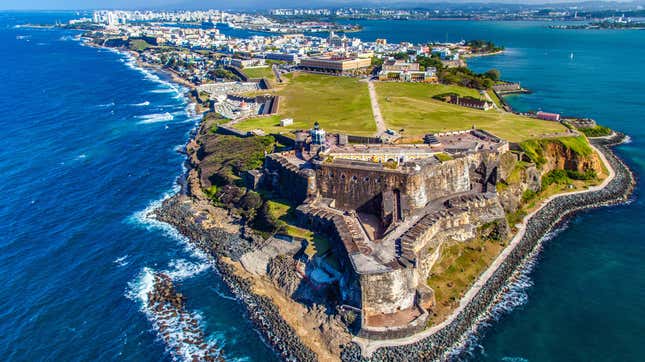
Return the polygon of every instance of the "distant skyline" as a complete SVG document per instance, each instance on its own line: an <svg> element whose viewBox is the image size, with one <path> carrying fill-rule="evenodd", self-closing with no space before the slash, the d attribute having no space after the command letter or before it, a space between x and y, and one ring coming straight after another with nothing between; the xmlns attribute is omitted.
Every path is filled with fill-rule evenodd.
<svg viewBox="0 0 645 362"><path fill-rule="evenodd" d="M300 0L240 0L233 2L225 0L96 0L3 0L0 9L5 10L78 10L101 9L222 9L264 9L286 7L292 8L297 7L336 7L369 5L381 7L414 6L425 6L434 4L477 3L506 4L528 4L532 5L547 4L556 4L589 3L589 1L537 0L520 1L514 0L420 0L325 0L309 2L305 4ZM612 2L644 4L643 0L633 1L618 0L616 1L593 1L597 2Z"/></svg>

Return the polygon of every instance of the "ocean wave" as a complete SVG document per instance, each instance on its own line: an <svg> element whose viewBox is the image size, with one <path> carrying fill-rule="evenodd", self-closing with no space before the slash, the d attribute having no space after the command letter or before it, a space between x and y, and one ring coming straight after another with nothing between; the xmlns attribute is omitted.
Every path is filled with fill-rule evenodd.
<svg viewBox="0 0 645 362"><path fill-rule="evenodd" d="M129 264L129 261L126 261L127 257L128 259L128 255L123 255L125 256L118 257L112 262L120 267L121 267L125 266Z"/></svg>
<svg viewBox="0 0 645 362"><path fill-rule="evenodd" d="M632 143L632 139L631 136L627 135L626 135L621 143L624 144L628 144Z"/></svg>
<svg viewBox="0 0 645 362"><path fill-rule="evenodd" d="M168 112L164 112L166 113L151 114L143 116L140 116L136 117L143 120L137 123L139 124L150 124L155 123L172 121L174 118L174 116Z"/></svg>
<svg viewBox="0 0 645 362"><path fill-rule="evenodd" d="M144 102L132 104L130 104L130 106L137 107L149 106L150 104L150 102L148 101L144 101Z"/></svg>
<svg viewBox="0 0 645 362"><path fill-rule="evenodd" d="M196 103L192 102L191 102L187 104L185 108L186 115L189 117L197 117L201 116L196 112Z"/></svg>
<svg viewBox="0 0 645 362"><path fill-rule="evenodd" d="M150 91L150 93L159 94L168 93L172 93L176 92L172 89L168 88L163 88L159 89L155 89Z"/></svg>
<svg viewBox="0 0 645 362"><path fill-rule="evenodd" d="M237 301L237 299L233 296L222 291L217 288L213 287L209 287L210 290L214 292L220 297L224 299L232 300L233 301Z"/></svg>
<svg viewBox="0 0 645 362"><path fill-rule="evenodd" d="M111 103L101 104L100 104L95 107L100 108L106 108L113 107L115 106L115 102L109 102Z"/></svg>
<svg viewBox="0 0 645 362"><path fill-rule="evenodd" d="M166 199L179 192L181 188L180 184L175 183L171 191L166 193L158 200L150 202L148 206L142 210L134 213L128 220L132 224L143 226L148 230L159 230L166 236L177 241L183 246L185 251L202 263L208 261L207 255L201 250L193 245L187 237L182 234L170 224L157 220L154 216L154 211L159 208ZM182 169L185 167L182 163Z"/></svg>
<svg viewBox="0 0 645 362"><path fill-rule="evenodd" d="M170 276L172 280L177 281L181 281L202 273L210 268L210 264L206 262L196 263L191 262L184 259L179 259L173 260L168 265L173 269L163 272Z"/></svg>
<svg viewBox="0 0 645 362"><path fill-rule="evenodd" d="M176 93L178 94L174 97L178 99L184 97L185 90L183 87L162 79L156 74L138 65L136 60L131 54L125 53L125 59L124 64L129 68L138 72L144 76L144 78L152 82L160 84L163 88L159 90L154 90L150 92L154 93Z"/></svg>
<svg viewBox="0 0 645 362"><path fill-rule="evenodd" d="M529 362L529 360L525 358L521 357L504 356L506 357L502 357L501 360L503 362Z"/></svg>
<svg viewBox="0 0 645 362"><path fill-rule="evenodd" d="M57 40L62 41L76 41L80 40L80 37L78 36L77 36L66 35L62 36Z"/></svg>

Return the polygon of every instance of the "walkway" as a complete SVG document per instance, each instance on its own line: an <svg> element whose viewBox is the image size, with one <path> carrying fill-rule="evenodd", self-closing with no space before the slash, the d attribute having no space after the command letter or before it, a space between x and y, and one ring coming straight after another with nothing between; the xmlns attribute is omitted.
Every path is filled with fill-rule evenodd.
<svg viewBox="0 0 645 362"><path fill-rule="evenodd" d="M488 91L483 90L485 91L480 91L481 94L485 96L486 100L492 103L494 108L497 110L499 110L499 108L495 102L493 100L488 92Z"/></svg>
<svg viewBox="0 0 645 362"><path fill-rule="evenodd" d="M375 89L373 80L368 80L368 87L372 109L373 116L377 127L376 136L380 136L385 133L386 127L381 112L378 102L377 95Z"/></svg>

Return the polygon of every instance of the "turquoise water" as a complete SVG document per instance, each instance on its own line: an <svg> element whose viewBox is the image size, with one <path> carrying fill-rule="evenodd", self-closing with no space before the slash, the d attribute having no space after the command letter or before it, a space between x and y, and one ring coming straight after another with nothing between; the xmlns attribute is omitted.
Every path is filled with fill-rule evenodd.
<svg viewBox="0 0 645 362"><path fill-rule="evenodd" d="M159 340L140 297L149 286L146 277L154 270L169 270L188 299L188 311L201 317L202 326L212 343L222 347L226 359L256 361L275 360L208 264L175 233L147 219L144 212L173 190L176 178L182 171L183 156L176 153L198 121L177 88L158 75L138 69L123 55L80 45L73 32L13 28L16 23L62 21L72 13L0 13L0 127L3 142L0 150L0 268L0 355L8 361L171 360L168 347ZM486 329L470 353L473 360L625 361L642 360L645 350L641 342L645 323L645 281L642 201L638 198L629 205L596 210L580 214L546 244L535 267L528 275L527 286L510 299L512 307ZM599 122L631 134L633 142L619 147L619 152L638 173L643 172L644 77L640 74L645 55L645 33L636 31L592 32L551 30L537 23L408 22L368 22L360 36L369 39L385 36L391 41L452 40L486 38L507 46L507 54L470 61L477 70L498 67L505 78L520 81L535 93L510 99L519 110L538 109L595 117Z"/></svg>
<svg viewBox="0 0 645 362"><path fill-rule="evenodd" d="M645 329L645 233L642 221L645 216L645 209L641 199L637 198L628 205L583 212L572 219L553 237L547 241L525 285L510 302L512 312L498 314L498 320L485 330L476 347L471 350L470 359L485 361L637 361L645 359L645 347L642 343ZM507 98L518 111L541 110L594 118L600 123L624 132L631 136L632 142L619 147L618 152L638 174L643 174L645 137L645 78L642 65L645 60L645 31L568 31L548 29L545 23L517 22L459 22L373 21L364 23L364 32L356 34L367 41L386 34L389 41L453 41L473 39L488 39L505 46L508 51L503 55L471 59L468 64L478 72L496 68L500 70L504 79L519 81L534 93ZM643 183L639 179L637 197Z"/></svg>

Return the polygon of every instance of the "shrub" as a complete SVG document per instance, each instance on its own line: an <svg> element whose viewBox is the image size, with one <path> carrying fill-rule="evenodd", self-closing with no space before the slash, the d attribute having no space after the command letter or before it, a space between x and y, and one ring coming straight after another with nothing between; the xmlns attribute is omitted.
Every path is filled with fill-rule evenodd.
<svg viewBox="0 0 645 362"><path fill-rule="evenodd" d="M204 192L208 198L213 199L214 199L217 193L218 189L216 185L213 185L208 188L204 189Z"/></svg>
<svg viewBox="0 0 645 362"><path fill-rule="evenodd" d="M240 203L240 207L241 207L246 210L250 210L257 209L261 207L263 201L261 197L257 192L253 191L249 191L241 198Z"/></svg>
<svg viewBox="0 0 645 362"><path fill-rule="evenodd" d="M449 161L453 159L453 157L448 154L444 153L437 153L439 154L435 154L435 156L438 160L442 162Z"/></svg>
<svg viewBox="0 0 645 362"><path fill-rule="evenodd" d="M525 190L522 196L522 202L525 203L529 202L530 201L534 198L535 198L537 194L535 191L528 189L526 190Z"/></svg>
<svg viewBox="0 0 645 362"><path fill-rule="evenodd" d="M596 178L597 176L595 170L589 169L584 172L580 172L576 170L567 170L567 175L570 179L577 180L592 180Z"/></svg>
<svg viewBox="0 0 645 362"><path fill-rule="evenodd" d="M570 179L569 178L566 170L552 170L542 177L542 188L545 188L552 184L560 184L562 185L570 183Z"/></svg>
<svg viewBox="0 0 645 362"><path fill-rule="evenodd" d="M585 128L581 128L580 131L584 133L587 137L599 137L611 135L612 131L610 128L602 126L595 126L597 127Z"/></svg>

